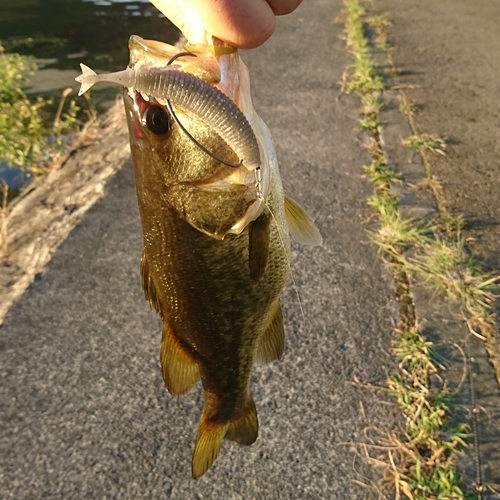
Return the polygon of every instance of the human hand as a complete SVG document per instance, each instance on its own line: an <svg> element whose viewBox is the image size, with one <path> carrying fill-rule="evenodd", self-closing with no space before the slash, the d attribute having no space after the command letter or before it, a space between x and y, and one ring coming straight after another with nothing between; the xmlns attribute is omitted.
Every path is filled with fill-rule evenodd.
<svg viewBox="0 0 500 500"><path fill-rule="evenodd" d="M249 49L254 48L264 43L274 33L276 21L275 16L288 14L294 11L303 0L150 0L157 8L181 30L191 44L205 43L207 32L237 48Z"/></svg>

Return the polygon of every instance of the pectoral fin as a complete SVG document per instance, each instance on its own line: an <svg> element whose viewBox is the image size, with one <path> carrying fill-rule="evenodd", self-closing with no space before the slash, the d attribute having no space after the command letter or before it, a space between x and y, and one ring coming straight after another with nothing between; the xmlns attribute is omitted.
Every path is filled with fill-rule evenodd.
<svg viewBox="0 0 500 500"><path fill-rule="evenodd" d="M142 286L145 296L146 300L148 300L151 309L154 309L161 317L163 316L161 310L160 304L152 278L149 271L149 264L145 253L143 250L140 269L142 282Z"/></svg>
<svg viewBox="0 0 500 500"><path fill-rule="evenodd" d="M277 299L268 325L265 331L260 337L256 355L256 361L260 363L265 364L275 360L280 359L283 354L285 343L284 329L281 309L279 301Z"/></svg>
<svg viewBox="0 0 500 500"><path fill-rule="evenodd" d="M303 244L317 246L322 246L323 242L323 239L318 229L309 215L299 204L285 194L285 216L289 231L294 240Z"/></svg>
<svg viewBox="0 0 500 500"><path fill-rule="evenodd" d="M194 385L199 377L199 371L198 364L189 355L179 342L174 336L172 331L168 324L164 323L160 356L163 378L166 386L169 392L174 395L181 395L187 393Z"/></svg>
<svg viewBox="0 0 500 500"><path fill-rule="evenodd" d="M269 213L264 213L250 224L249 233L249 259L250 277L253 283L257 281L263 276L267 265L269 252L270 226L271 218Z"/></svg>

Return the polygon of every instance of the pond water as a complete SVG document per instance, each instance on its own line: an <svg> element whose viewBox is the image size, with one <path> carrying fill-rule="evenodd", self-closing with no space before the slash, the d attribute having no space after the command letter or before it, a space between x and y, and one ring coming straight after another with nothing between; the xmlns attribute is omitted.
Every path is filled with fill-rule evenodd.
<svg viewBox="0 0 500 500"><path fill-rule="evenodd" d="M81 108L85 109L87 105L85 98L76 96L79 86L73 79L80 74L79 63L83 62L98 72L106 72L124 69L128 62L128 38L133 34L174 44L179 37L179 32L155 7L146 0L0 0L0 41L7 52L15 52L36 57L39 68L25 92L30 96L40 95L58 101L63 90L68 87L75 89L68 99L74 99ZM101 85L92 90L92 102L98 111L103 111L111 105L120 89L117 85ZM14 171L6 172L5 165L0 165L0 178L8 178L9 185L14 190L27 181L25 175Z"/></svg>
<svg viewBox="0 0 500 500"><path fill-rule="evenodd" d="M83 59L91 66L98 70L121 70L128 61L127 41L131 34L137 34L146 38L158 39L171 43L178 38L178 30L146 0L14 0L0 0L0 38L6 50L32 55L45 60L54 60L50 64L52 68L78 70L78 63Z"/></svg>

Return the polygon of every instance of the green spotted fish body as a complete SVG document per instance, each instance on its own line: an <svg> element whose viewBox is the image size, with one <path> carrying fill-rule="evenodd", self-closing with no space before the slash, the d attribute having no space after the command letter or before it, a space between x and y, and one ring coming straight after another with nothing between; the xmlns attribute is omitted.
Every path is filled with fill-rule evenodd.
<svg viewBox="0 0 500 500"><path fill-rule="evenodd" d="M289 225L293 236L306 243L321 244L321 238L311 220L297 204L285 197L269 130L255 113L251 104L247 72L236 51L220 56L210 56L207 47L198 50L198 65L189 57L181 58L180 67L219 88L246 116L258 142L260 165L249 168L207 120L194 115L171 100L174 111L184 127L203 146L218 157L241 166L229 166L202 151L180 127L167 107L164 96L145 95L144 91L128 88L124 93L134 167L137 197L142 225L144 248L141 266L143 289L149 302L162 318L163 328L160 359L164 381L169 392L174 395L186 394L201 378L204 401L192 462L193 478L199 478L213 464L224 438L249 446L257 439L258 418L249 387L252 369L256 360L265 363L281 358L285 343L279 296L287 280L289 269ZM131 68L153 51L138 54L137 43L149 49L148 42L133 36ZM175 48L154 44L159 53L165 52L164 60L148 63L161 66Z"/></svg>

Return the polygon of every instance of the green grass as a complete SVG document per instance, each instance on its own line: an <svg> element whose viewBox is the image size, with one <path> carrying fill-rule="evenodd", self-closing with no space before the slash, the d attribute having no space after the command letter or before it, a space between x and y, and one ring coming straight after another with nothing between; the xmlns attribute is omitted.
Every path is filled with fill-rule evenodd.
<svg viewBox="0 0 500 500"><path fill-rule="evenodd" d="M371 93L366 94L362 95L362 102L363 106L362 111L361 109L362 114L369 115L373 113L379 113L383 108L383 103L379 96L375 95Z"/></svg>
<svg viewBox="0 0 500 500"><path fill-rule="evenodd" d="M402 103L399 107L399 111L406 114L410 115L414 115L418 110L418 106L414 103L410 102L411 103Z"/></svg>
<svg viewBox="0 0 500 500"><path fill-rule="evenodd" d="M373 59L370 54L370 50L368 42L364 34L364 25L361 16L364 15L364 9L359 1L351 1L345 3L347 16L346 25L348 47L353 55L354 61L351 67L351 74L346 88L350 91L357 91L362 93L366 93L376 91L382 91L386 89L386 85L383 78L377 73Z"/></svg>
<svg viewBox="0 0 500 500"><path fill-rule="evenodd" d="M402 144L413 150L426 150L443 154L446 147L446 142L442 139L431 135L425 134L419 135L413 135L402 140Z"/></svg>
<svg viewBox="0 0 500 500"><path fill-rule="evenodd" d="M62 105L52 124L44 123L40 114L40 110L52 102L39 97L33 101L29 100L23 90L36 68L34 59L16 54L6 54L0 43L0 162L5 162L10 166L36 174L40 173L57 162L57 157L67 144L65 134L74 132L80 127L76 117L78 109L74 101L70 102L66 112L62 114Z"/></svg>
<svg viewBox="0 0 500 500"><path fill-rule="evenodd" d="M408 329L401 332L394 346L394 352L399 362L400 371L389 380L388 385L391 394L396 400L406 419L407 423L404 436L400 438L400 445L395 453L399 467L395 474L395 480L398 484L398 488L410 498L422 500L429 499L474 498L462 490L460 477L455 467L456 457L466 445L468 435L466 425L456 423L449 417L454 395L443 388L437 391L430 389L430 375L437 373L440 359L433 344L424 340L416 329Z"/></svg>
<svg viewBox="0 0 500 500"><path fill-rule="evenodd" d="M376 130L382 124L378 121L378 117L374 114L369 114L371 115L366 116L366 118L360 119L359 122L360 127L366 130Z"/></svg>
<svg viewBox="0 0 500 500"><path fill-rule="evenodd" d="M375 192L367 201L378 222L376 229L370 231L369 236L392 265L396 281L402 276L410 275L420 283L461 303L463 310L475 325L491 325L491 304L500 291L498 284L500 277L483 271L480 263L469 254L465 240L461 232L461 220L443 213L436 220L423 224L402 218L398 209L398 199L391 189L391 185L400 181L398 175L386 164L378 131L383 125L377 116L381 108L380 92L387 88L382 76L377 73L365 28L375 29L378 39L388 23L383 17L367 18L360 0L345 0L347 44L354 61L348 73L347 90L360 92L363 104L359 125L369 132L371 142L367 149L372 157L372 164L363 167L370 181L374 184ZM456 465L458 456L465 451L469 437L467 426L453 421L455 393L450 393L445 383L437 384L442 364L435 345L420 334L412 306L413 313L404 316L394 338L393 352L400 369L387 381L387 387L404 415L406 424L399 435L388 439L384 458L366 457L379 464L381 460L386 464L384 476L395 490L397 499L402 495L415 500L435 500L476 499L479 495L465 486ZM425 150L443 154L446 147L445 140L426 134L410 136L402 143L413 150ZM400 111L410 114L418 108L412 103L400 105ZM399 301L412 304L408 291L403 291ZM406 285L395 288L407 290ZM377 453L385 446L377 446Z"/></svg>

